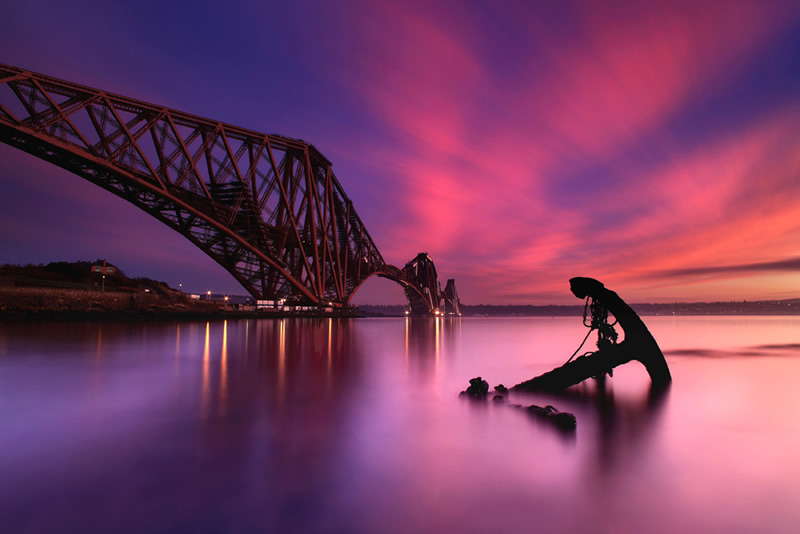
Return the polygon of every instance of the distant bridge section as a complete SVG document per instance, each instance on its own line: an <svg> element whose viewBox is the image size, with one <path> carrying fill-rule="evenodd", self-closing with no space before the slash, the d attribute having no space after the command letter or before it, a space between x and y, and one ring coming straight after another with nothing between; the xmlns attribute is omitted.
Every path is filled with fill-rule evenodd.
<svg viewBox="0 0 800 534"><path fill-rule="evenodd" d="M301 140L261 133L5 65L0 65L0 141L76 174L130 202L177 231L230 272L248 292L256 298L328 306L346 306L356 290L371 275L380 275L402 283L414 311L434 315L440 304L434 264L396 269L384 260L332 170L332 164L315 147Z"/></svg>
<svg viewBox="0 0 800 534"><path fill-rule="evenodd" d="M411 313L415 315L425 315L433 311L435 315L440 315L441 291L434 263L427 253L420 253L405 265L402 271L404 279L410 283L404 286Z"/></svg>
<svg viewBox="0 0 800 534"><path fill-rule="evenodd" d="M443 312L447 315L461 316L460 305L460 300L456 288L454 279L448 279L445 289L442 293L443 301Z"/></svg>

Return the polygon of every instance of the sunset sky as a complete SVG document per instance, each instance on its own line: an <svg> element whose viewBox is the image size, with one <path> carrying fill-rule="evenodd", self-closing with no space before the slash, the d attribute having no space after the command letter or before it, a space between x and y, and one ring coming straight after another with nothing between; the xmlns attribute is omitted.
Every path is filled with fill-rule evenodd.
<svg viewBox="0 0 800 534"><path fill-rule="evenodd" d="M9 0L0 19L0 62L260 131L305 139L325 155L387 262L399 266L424 250L434 259L442 283L454 277L464 304L577 303L567 289L570 276L594 276L632 302L757 300L800 297L800 2L794 1L384 1L70 2ZM0 264L107 259L131 275L158 278L192 291L245 294L229 274L180 236L122 200L80 178L5 145L0 145ZM355 303L402 303L402 290L387 280L368 281Z"/></svg>

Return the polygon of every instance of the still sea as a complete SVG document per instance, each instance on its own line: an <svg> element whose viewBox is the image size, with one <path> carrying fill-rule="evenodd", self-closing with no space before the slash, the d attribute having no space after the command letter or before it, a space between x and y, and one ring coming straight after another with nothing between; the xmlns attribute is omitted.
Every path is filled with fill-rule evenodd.
<svg viewBox="0 0 800 534"><path fill-rule="evenodd" d="M580 318L342 319L276 319L170 323L0 322L0 533L170 532L303 533L588 532L630 533L691 532L800 532L800 317L739 316L735 317L644 317L665 354L675 380L666 394L651 395L648 375L637 361L618 367L602 392L593 380L564 395L512 395L510 400L477 402L458 397L471 378L481 376L491 384L510 386L560 365L575 351L586 332ZM577 416L577 430L565 432L511 405L549 405Z"/></svg>

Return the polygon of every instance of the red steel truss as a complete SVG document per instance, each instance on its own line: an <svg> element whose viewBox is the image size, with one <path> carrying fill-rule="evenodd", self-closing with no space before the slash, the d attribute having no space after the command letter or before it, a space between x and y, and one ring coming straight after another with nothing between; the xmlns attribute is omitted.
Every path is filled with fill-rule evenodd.
<svg viewBox="0 0 800 534"><path fill-rule="evenodd" d="M250 294L260 299L283 299L319 304L347 305L355 290L370 276L376 274L400 282L410 293L422 296L425 289L415 287L398 268L386 264L332 170L331 163L317 149L301 140L261 133L8 66L0 65L0 140L68 170L121 197L178 231L230 272Z"/></svg>
<svg viewBox="0 0 800 534"><path fill-rule="evenodd" d="M404 288L408 299L412 315L428 315L432 310L434 314L439 315L442 299L441 290L434 263L427 253L420 253L405 265L402 271L404 280L409 282Z"/></svg>

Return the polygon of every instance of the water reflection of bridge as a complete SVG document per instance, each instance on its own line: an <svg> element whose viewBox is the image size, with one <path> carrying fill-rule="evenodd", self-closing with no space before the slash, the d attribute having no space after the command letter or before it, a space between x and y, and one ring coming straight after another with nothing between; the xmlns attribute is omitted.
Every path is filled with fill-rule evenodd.
<svg viewBox="0 0 800 534"><path fill-rule="evenodd" d="M245 289L257 299L281 300L298 305L346 307L359 287L374 274L402 284L413 314L459 314L459 301L452 278L442 292L431 258L423 252L400 269L385 262L332 170L332 164L313 146L301 140L261 133L0 64L0 140L76 174L130 202L178 232L230 272Z"/></svg>

